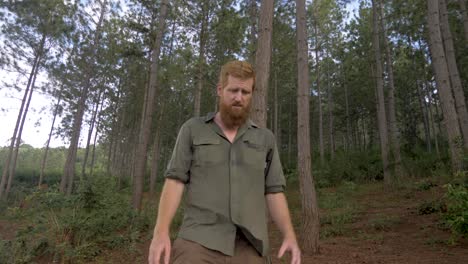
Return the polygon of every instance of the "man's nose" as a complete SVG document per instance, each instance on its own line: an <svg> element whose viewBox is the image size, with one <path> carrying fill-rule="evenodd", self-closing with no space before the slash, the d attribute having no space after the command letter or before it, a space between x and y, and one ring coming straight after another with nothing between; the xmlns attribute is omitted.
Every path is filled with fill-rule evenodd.
<svg viewBox="0 0 468 264"><path fill-rule="evenodd" d="M234 100L237 101L241 101L242 97L242 93L240 92L238 92L234 94Z"/></svg>

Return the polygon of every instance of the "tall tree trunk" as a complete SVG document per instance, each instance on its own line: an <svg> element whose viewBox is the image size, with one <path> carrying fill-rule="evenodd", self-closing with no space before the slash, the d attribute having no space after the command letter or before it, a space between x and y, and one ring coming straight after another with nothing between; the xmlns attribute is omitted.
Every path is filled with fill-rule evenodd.
<svg viewBox="0 0 468 264"><path fill-rule="evenodd" d="M428 152L432 152L432 148L430 130L428 114L428 109L424 96L420 82L417 80L416 86L418 94L418 100L423 118L424 132L426 144L426 148Z"/></svg>
<svg viewBox="0 0 468 264"><path fill-rule="evenodd" d="M428 104L428 108L429 118L431 126L433 132L434 142L436 153L438 158L440 158L440 153L438 139L438 134L435 127L435 119L432 110L432 105L436 105L436 102L432 103L433 102L432 97L433 99L432 94L430 90L430 86L427 80L425 80L425 89L426 95L429 100ZM425 76L427 76L426 73Z"/></svg>
<svg viewBox="0 0 468 264"><path fill-rule="evenodd" d="M200 114L200 110L202 90L204 81L204 77L205 53L206 33L208 21L208 17L209 9L208 5L207 0L203 0L201 4L202 8L202 19L200 28L199 43L199 49L198 68L197 83L197 87L194 98L194 116L199 118Z"/></svg>
<svg viewBox="0 0 468 264"><path fill-rule="evenodd" d="M292 164L292 144L292 135L293 137L292 128L292 120L293 116L292 107L290 103L290 108L288 122L288 153L287 151L288 159L288 166L291 166Z"/></svg>
<svg viewBox="0 0 468 264"><path fill-rule="evenodd" d="M381 55L381 51L380 46L378 18L379 14L376 0L372 0L373 14L373 46L375 62L375 72L374 72L376 84L377 103L378 115L378 122L379 134L381 150L381 156L383 164L384 181L387 186L392 183L391 173L389 169L389 162L388 158L389 153L387 120L386 116L385 105L384 93L383 88L383 75Z"/></svg>
<svg viewBox="0 0 468 264"><path fill-rule="evenodd" d="M250 18L250 37L249 42L250 40L249 46L250 44L251 50L249 56L249 61L253 64L251 65L255 65L255 57L257 45L257 0L249 0L250 2L249 14Z"/></svg>
<svg viewBox="0 0 468 264"><path fill-rule="evenodd" d="M46 37L47 36L43 35L40 44L39 49L35 56L26 87L21 104L14 130L13 135L11 139L10 144L8 151L8 155L4 165L3 170L2 177L0 183L0 200L6 197L5 193L6 191L9 174L14 156L14 149L16 140L19 134L21 134L19 131L20 125L22 121L23 113L25 110L25 106L28 100L28 97L30 93L31 85L37 73L42 55L42 53L45 43Z"/></svg>
<svg viewBox="0 0 468 264"><path fill-rule="evenodd" d="M465 102L465 98L462 84L457 65L452 35L449 24L447 8L446 4L446 0L439 0L440 20L440 27L445 50L445 54L450 77L451 86L453 93L455 101L456 106L456 110L458 114L459 123L464 140L465 149L468 149L468 114Z"/></svg>
<svg viewBox="0 0 468 264"><path fill-rule="evenodd" d="M463 146L461 134L459 127L458 120L453 97L451 92L450 85L449 72L445 55L440 29L438 0L428 0L428 23L430 42L430 49L433 62L436 80L442 106L444 121L447 131L448 138L451 156L452 168L455 173L462 169L462 154Z"/></svg>
<svg viewBox="0 0 468 264"><path fill-rule="evenodd" d="M351 126L350 122L349 103L348 88L346 78L344 66L342 67L343 81L343 86L345 94L345 102L346 122L346 150L348 151L350 150L351 142Z"/></svg>
<svg viewBox="0 0 468 264"><path fill-rule="evenodd" d="M115 107L114 106L112 117L113 115L111 134L110 132L109 139L109 144L108 157L106 167L106 171L107 175L114 175L111 171L111 165L114 160L113 158L115 153L115 151L118 145L117 141L120 134L120 129L121 127L118 115L119 115L119 108L121 89L120 91L121 83L119 80L119 84L116 98Z"/></svg>
<svg viewBox="0 0 468 264"><path fill-rule="evenodd" d="M466 8L466 4L465 1L467 0L458 0L460 7L462 15L464 30L464 34L465 40L468 44L468 13Z"/></svg>
<svg viewBox="0 0 468 264"><path fill-rule="evenodd" d="M277 71L275 67L274 73L273 90L273 108L274 112L273 115L274 127L273 131L275 132L276 142L278 145L279 146L280 146L279 137L279 132L278 127L279 129L278 118L278 76L276 72Z"/></svg>
<svg viewBox="0 0 468 264"><path fill-rule="evenodd" d="M48 154L50 142L52 137L53 131L55 124L56 119L60 105L62 97L63 83L60 88L59 93L60 93L56 104L54 109L54 113L52 122L45 149L42 161L41 162L41 166L39 179L38 186L39 187L41 186L44 178L44 173L46 165Z"/></svg>
<svg viewBox="0 0 468 264"><path fill-rule="evenodd" d="M318 241L319 237L319 214L316 196L316 192L312 175L311 164L309 122L309 79L308 56L307 33L305 5L305 0L296 0L296 17L297 39L297 56L298 78L297 100L298 120L297 142L298 150L298 171L302 204L302 214L301 239L304 252L309 253L318 253L319 249Z"/></svg>
<svg viewBox="0 0 468 264"><path fill-rule="evenodd" d="M256 52L255 66L256 70L256 74L255 89L253 93L253 97L251 117L254 122L261 127L266 127L267 123L267 114L268 84L270 72L271 55L272 45L272 30L273 22L274 0L270 1L262 1L260 9L260 13L258 45Z"/></svg>
<svg viewBox="0 0 468 264"><path fill-rule="evenodd" d="M16 141L12 162L9 173L8 181L5 193L5 197L6 199L10 191L13 180L16 170L16 166L19 150L21 143L21 139L22 133L27 116L27 115L35 86L35 83L39 68L40 68L40 64L38 64L37 68L36 66L36 71L32 81L28 96L28 100L25 107L22 118L17 137L16 136ZM39 57L40 61L41 57Z"/></svg>
<svg viewBox="0 0 468 264"><path fill-rule="evenodd" d="M89 154L90 144L94 129L98 112L99 106L101 102L102 88L99 92L97 100L95 101L95 105L92 117L91 117L87 140L86 145L85 152L83 160L81 175L81 177L85 179L86 177L86 168Z"/></svg>
<svg viewBox="0 0 468 264"><path fill-rule="evenodd" d="M93 175L96 156L96 146L97 140L101 127L101 121L100 123L101 117L100 119L102 112L105 99L105 97L104 96L101 100L100 107L97 118L96 119L96 126L94 138L93 143L92 154L91 156L90 173L91 178Z"/></svg>
<svg viewBox="0 0 468 264"><path fill-rule="evenodd" d="M330 73L329 64L327 61L327 83L328 103L328 107L329 127L329 137L330 143L329 141L330 149L330 157L332 161L334 159L335 151L334 127L333 122L334 122L333 111L333 98L332 89L330 85Z"/></svg>
<svg viewBox="0 0 468 264"><path fill-rule="evenodd" d="M139 211L141 210L141 205L143 189L144 177L146 169L147 155L147 150L151 134L153 111L155 96L157 94L158 86L157 88L158 81L159 57L166 24L166 19L168 11L168 0L163 0L161 5L158 24L158 28L155 39L151 57L151 65L150 84L147 91L147 103L145 108L146 110L143 114L141 122L142 124L139 134L137 148L135 154L135 158L133 174L133 182L132 205L133 209Z"/></svg>
<svg viewBox="0 0 468 264"><path fill-rule="evenodd" d="M162 120L164 115L165 107L165 103L161 100L160 99L161 105L160 110L158 114L157 123L156 129L154 137L152 161L151 171L150 178L150 185L149 187L150 197L155 197L155 189L157 177L160 161L160 155L161 151L160 149L162 124Z"/></svg>
<svg viewBox="0 0 468 264"><path fill-rule="evenodd" d="M320 49L318 34L318 27L316 19L314 21L314 28L316 40L315 54L316 66L316 70L317 78L316 82L317 86L318 101L319 121L319 145L320 161L321 165L323 165L325 161L324 146L323 129L323 121L322 102L321 93L320 74L319 48Z"/></svg>
<svg viewBox="0 0 468 264"><path fill-rule="evenodd" d="M403 171L401 163L401 155L400 146L399 131L397 125L395 103L395 93L394 76L392 54L388 39L386 30L385 26L386 24L385 20L384 7L384 1L380 0L381 28L383 36L383 43L386 55L387 71L389 84L388 95L388 112L390 140L390 149L392 158L393 158L395 177L400 178L398 177L402 176Z"/></svg>
<svg viewBox="0 0 468 264"><path fill-rule="evenodd" d="M86 106L86 102L92 83L94 63L91 63L91 65L85 69L83 86L80 93L80 97L77 104L79 106L73 116L72 133L65 163L64 172L62 175L60 185L60 191L69 195L71 195L73 188L73 184L75 173L75 167L76 157L80 135L83 118ZM88 61L91 62L94 58L97 52L97 49L100 42L102 26L107 8L107 0L105 0L101 5L101 11L95 32L93 43L90 49L91 53L89 54Z"/></svg>

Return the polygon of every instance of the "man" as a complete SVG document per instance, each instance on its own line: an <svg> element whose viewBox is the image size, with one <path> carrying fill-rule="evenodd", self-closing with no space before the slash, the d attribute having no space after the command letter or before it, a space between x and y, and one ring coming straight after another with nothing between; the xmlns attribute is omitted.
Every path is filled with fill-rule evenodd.
<svg viewBox="0 0 468 264"><path fill-rule="evenodd" d="M218 263L249 264L264 263L269 251L265 200L271 216L283 235L283 241L277 257L282 257L286 251L290 251L293 264L300 264L300 252L290 218L286 199L283 193L285 182L273 134L267 129L258 127L248 118L255 81L255 74L253 68L248 62L232 61L222 67L217 88L219 99L219 112L202 118L192 118L181 127L165 177L165 182L161 196L158 215L149 254L149 264L159 264L162 258L165 264L200 263ZM171 222L179 205L184 189L186 189L186 205L182 226L172 248L169 233Z"/></svg>

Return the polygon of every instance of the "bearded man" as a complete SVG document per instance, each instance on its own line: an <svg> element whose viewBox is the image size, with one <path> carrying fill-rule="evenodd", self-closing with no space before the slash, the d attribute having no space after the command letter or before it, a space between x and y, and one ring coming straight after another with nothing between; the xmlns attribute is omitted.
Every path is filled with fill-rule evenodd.
<svg viewBox="0 0 468 264"><path fill-rule="evenodd" d="M285 181L274 136L268 129L258 127L249 118L250 105L255 82L255 72L249 63L241 61L230 61L222 67L217 88L219 99L219 112L200 118L192 118L182 125L165 175L166 179L160 199L158 215L149 254L149 264L159 264L162 258L165 264L187 264L219 263L246 264L265 263L269 252L266 210L267 205L271 216L283 235L283 241L277 257L282 257L287 250L291 253L291 263L300 264L300 252L290 218L287 203L284 194ZM185 189L185 206L183 222L177 237L172 247L169 234L170 225L180 202Z"/></svg>

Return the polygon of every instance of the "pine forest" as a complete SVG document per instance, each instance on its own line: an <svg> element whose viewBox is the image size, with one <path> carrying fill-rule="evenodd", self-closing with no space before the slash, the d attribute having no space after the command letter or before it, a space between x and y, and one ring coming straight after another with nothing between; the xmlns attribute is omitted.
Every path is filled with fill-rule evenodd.
<svg viewBox="0 0 468 264"><path fill-rule="evenodd" d="M192 117L201 117L218 110L217 87L221 66L232 60L248 61L255 67L256 75L250 118L259 126L269 128L274 134L287 184L285 191L302 254L302 263L466 263L468 257L468 132L468 1L461 0L173 0L2 0L0 7L0 113L10 119L1 117L2 129L9 136L0 140L0 263L147 263L164 176L181 126ZM273 223L269 224L271 263L290 263L288 254L280 260L277 255L282 235ZM175 238L183 217L184 206L180 206L171 227L171 238Z"/></svg>

